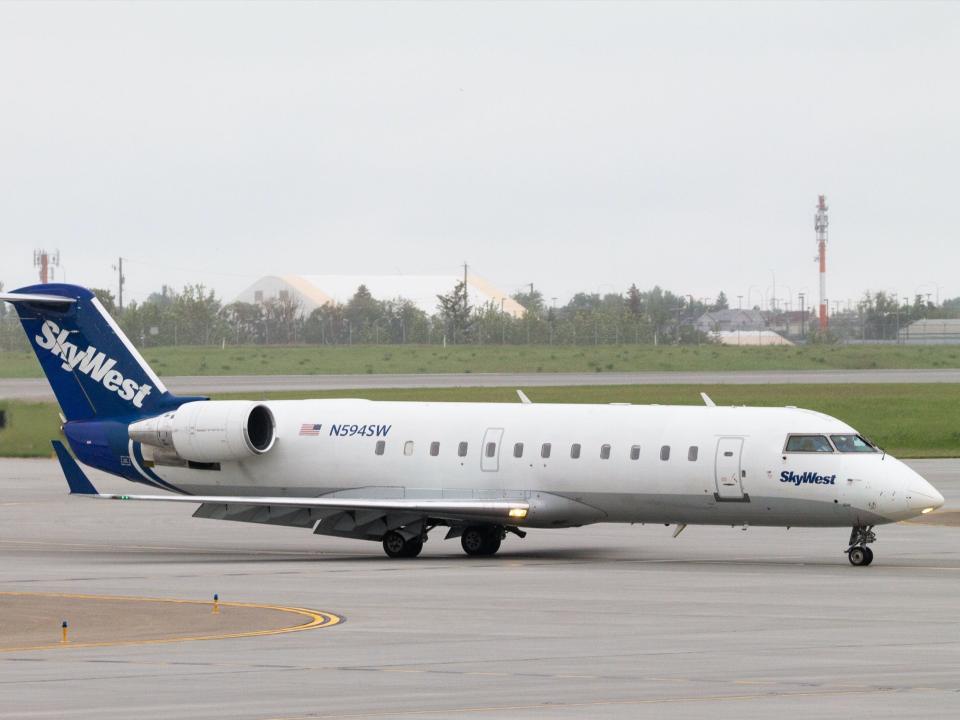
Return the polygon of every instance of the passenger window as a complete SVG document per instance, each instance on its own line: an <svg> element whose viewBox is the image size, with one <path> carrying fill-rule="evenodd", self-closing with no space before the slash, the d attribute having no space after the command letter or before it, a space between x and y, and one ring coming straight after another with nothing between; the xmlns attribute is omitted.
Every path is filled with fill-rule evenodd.
<svg viewBox="0 0 960 720"><path fill-rule="evenodd" d="M414 441L406 441L404 445L404 456L412 456L414 449Z"/></svg>
<svg viewBox="0 0 960 720"><path fill-rule="evenodd" d="M436 457L439 453L440 443L436 441L432 442L431 443L429 451L430 455Z"/></svg>
<svg viewBox="0 0 960 720"><path fill-rule="evenodd" d="M690 446L688 452L688 461L694 462L697 461L698 455L698 446Z"/></svg>
<svg viewBox="0 0 960 720"><path fill-rule="evenodd" d="M581 444L575 443L571 445L570 457L573 459L579 459L581 452Z"/></svg>
<svg viewBox="0 0 960 720"><path fill-rule="evenodd" d="M793 435L788 438L785 450L787 452L807 453L822 452L828 453L834 451L826 437L822 435Z"/></svg>
<svg viewBox="0 0 960 720"><path fill-rule="evenodd" d="M876 448L861 436L857 435L830 435L831 438L838 451L842 453L873 453L877 452Z"/></svg>
<svg viewBox="0 0 960 720"><path fill-rule="evenodd" d="M660 459L663 461L668 461L670 457L670 446L665 445L661 447L660 454Z"/></svg>
<svg viewBox="0 0 960 720"><path fill-rule="evenodd" d="M491 458L495 457L496 453L496 442L487 442L485 449L485 454L487 458Z"/></svg>
<svg viewBox="0 0 960 720"><path fill-rule="evenodd" d="M375 449L375 454L379 456L383 456L385 449L385 440L380 440L376 442Z"/></svg>
<svg viewBox="0 0 960 720"><path fill-rule="evenodd" d="M523 443L515 443L513 451L513 456L516 458L521 458L523 454L523 450L524 446Z"/></svg>
<svg viewBox="0 0 960 720"><path fill-rule="evenodd" d="M550 456L551 450L551 443L543 443L541 450L541 457L547 460Z"/></svg>
<svg viewBox="0 0 960 720"><path fill-rule="evenodd" d="M466 457L468 450L468 442L463 441L458 444L458 456L462 458L462 457Z"/></svg>
<svg viewBox="0 0 960 720"><path fill-rule="evenodd" d="M600 458L606 460L610 458L611 447L608 443L601 446L600 453Z"/></svg>
<svg viewBox="0 0 960 720"><path fill-rule="evenodd" d="M640 456L640 445L632 445L630 452L630 460L638 460Z"/></svg>

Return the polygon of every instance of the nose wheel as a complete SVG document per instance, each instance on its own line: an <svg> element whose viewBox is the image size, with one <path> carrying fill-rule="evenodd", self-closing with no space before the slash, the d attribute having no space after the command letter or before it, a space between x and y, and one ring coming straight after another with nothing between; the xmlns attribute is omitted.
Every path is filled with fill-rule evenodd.
<svg viewBox="0 0 960 720"><path fill-rule="evenodd" d="M853 528L847 552L848 558L851 565L860 567L865 566L869 566L872 562L874 556L872 550L866 545L875 541L876 536L872 529L873 526L858 526Z"/></svg>
<svg viewBox="0 0 960 720"><path fill-rule="evenodd" d="M873 552L869 547L863 546L857 546L849 549L847 553L849 561L853 566L867 566L871 564L873 560Z"/></svg>

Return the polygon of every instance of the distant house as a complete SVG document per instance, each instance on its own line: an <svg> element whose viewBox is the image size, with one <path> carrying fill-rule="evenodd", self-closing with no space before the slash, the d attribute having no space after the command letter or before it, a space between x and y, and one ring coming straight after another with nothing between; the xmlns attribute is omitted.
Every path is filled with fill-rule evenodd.
<svg viewBox="0 0 960 720"><path fill-rule="evenodd" d="M768 326L771 330L787 335L801 335L815 328L816 315L810 310L805 311L787 311L779 312L775 315L771 316Z"/></svg>
<svg viewBox="0 0 960 720"><path fill-rule="evenodd" d="M906 344L960 344L960 319L921 319L901 328L899 334L899 342Z"/></svg>
<svg viewBox="0 0 960 720"><path fill-rule="evenodd" d="M725 309L704 313L695 322L695 327L702 332L707 333L763 330L768 326L764 316L760 310L752 309L745 310L735 309Z"/></svg>

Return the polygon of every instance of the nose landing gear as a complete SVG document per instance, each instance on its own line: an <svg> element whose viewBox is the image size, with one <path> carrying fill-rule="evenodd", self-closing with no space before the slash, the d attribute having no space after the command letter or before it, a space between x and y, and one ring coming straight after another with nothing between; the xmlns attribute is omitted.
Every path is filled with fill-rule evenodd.
<svg viewBox="0 0 960 720"><path fill-rule="evenodd" d="M875 541L877 537L873 531L873 526L854 526L852 531L847 552L849 562L854 566L867 566L871 564L873 560L873 551L866 545Z"/></svg>

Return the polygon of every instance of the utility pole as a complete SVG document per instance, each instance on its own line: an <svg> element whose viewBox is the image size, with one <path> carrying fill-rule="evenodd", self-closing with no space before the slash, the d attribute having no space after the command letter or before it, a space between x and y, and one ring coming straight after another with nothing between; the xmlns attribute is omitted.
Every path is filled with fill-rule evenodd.
<svg viewBox="0 0 960 720"><path fill-rule="evenodd" d="M737 334L738 340L737 344L740 345L741 341L741 330L743 322L742 311L742 295L738 295L738 313L742 313L737 317Z"/></svg>
<svg viewBox="0 0 960 720"><path fill-rule="evenodd" d="M118 257L118 264L113 266L113 269L118 271L118 308L122 313L123 307L123 289L125 282L125 277L123 273L123 257Z"/></svg>
<svg viewBox="0 0 960 720"><path fill-rule="evenodd" d="M501 297L500 304L501 328L502 331L501 344L505 346L505 327L506 323L505 318L504 304L507 297Z"/></svg>
<svg viewBox="0 0 960 720"><path fill-rule="evenodd" d="M530 313L529 308L525 314L526 322L526 344L530 346ZM534 289L534 283L530 282L530 297L529 302L532 304Z"/></svg>
<svg viewBox="0 0 960 720"><path fill-rule="evenodd" d="M799 293L799 297L801 308L801 337L805 337L805 323L806 319L805 312L805 293Z"/></svg>
<svg viewBox="0 0 960 720"><path fill-rule="evenodd" d="M463 294L462 298L464 311L465 311L468 305L468 292L467 288L468 278L468 264L464 261L463 268L464 273L463 276ZM463 339L465 343L467 339L466 335L467 325L466 311L464 312L464 336ZM456 324L454 324L452 342L456 345Z"/></svg>

